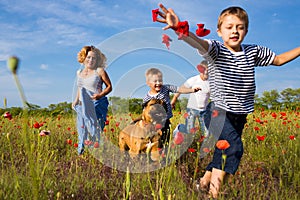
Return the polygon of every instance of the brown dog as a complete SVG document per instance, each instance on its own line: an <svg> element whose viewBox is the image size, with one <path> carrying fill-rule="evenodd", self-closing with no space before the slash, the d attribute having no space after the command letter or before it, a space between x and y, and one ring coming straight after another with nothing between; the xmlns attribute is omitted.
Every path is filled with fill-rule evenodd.
<svg viewBox="0 0 300 200"><path fill-rule="evenodd" d="M150 153L150 157L152 161L158 161L159 157L158 145L162 133L160 129L164 124L167 116L166 113L165 104L162 100L152 99L144 105L144 109L143 110L141 119L136 119L133 123L126 127L120 132L119 137L119 146L121 151L128 151L131 158L135 158L138 154L143 153Z"/></svg>

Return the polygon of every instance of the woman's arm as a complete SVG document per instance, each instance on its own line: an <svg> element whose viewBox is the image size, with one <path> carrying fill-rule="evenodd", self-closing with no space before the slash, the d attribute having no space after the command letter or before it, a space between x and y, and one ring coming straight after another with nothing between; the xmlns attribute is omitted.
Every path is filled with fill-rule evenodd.
<svg viewBox="0 0 300 200"><path fill-rule="evenodd" d="M99 72L98 70L99 77L103 80L103 84L104 83L106 87L102 90L103 91L97 94L94 94L92 97L92 99L99 99L104 96L105 96L111 92L112 90L112 84L110 79L106 71L102 68L100 68Z"/></svg>

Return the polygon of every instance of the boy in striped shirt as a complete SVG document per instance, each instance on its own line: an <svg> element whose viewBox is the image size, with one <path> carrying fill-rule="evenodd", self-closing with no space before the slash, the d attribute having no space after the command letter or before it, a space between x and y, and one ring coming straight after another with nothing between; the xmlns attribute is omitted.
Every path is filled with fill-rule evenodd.
<svg viewBox="0 0 300 200"><path fill-rule="evenodd" d="M178 93L185 94L199 91L202 89L196 86L195 86L191 88L188 88L184 86L178 87L173 85L167 84L163 84L163 75L161 71L159 69L155 68L151 68L146 71L145 75L146 79L146 83L149 87L150 89L143 99L143 105L152 99L159 99L163 100L166 105L167 119L162 129L161 143L160 147L161 146L167 142L170 137L170 118L173 116L170 101L170 93Z"/></svg>
<svg viewBox="0 0 300 200"><path fill-rule="evenodd" d="M268 48L263 46L242 44L243 41L248 31L248 15L245 10L239 7L230 7L223 10L218 18L217 33L222 38L222 42L214 40L205 40L198 37L192 32L186 31L188 28L187 22L180 22L178 17L172 9L167 9L161 4L159 5L163 12L157 12L163 18L157 18L158 23L159 22L168 24L163 29L165 30L170 28L174 29L179 36L183 40L191 46L197 49L200 54L209 62L208 68L210 89L212 102L208 105L206 114L204 118L206 126L209 127L209 132L218 140L227 140L231 146L223 151L227 156L225 166L222 166L222 150L217 148L215 150L212 162L207 166L205 174L200 180L200 186L204 189L208 188L210 197L217 198L221 184L226 174L235 174L238 168L243 152L243 145L241 137L244 126L246 122L247 114L253 112L254 108L255 80L254 67L271 65L280 66L300 56L300 47L291 50L281 54L277 55Z"/></svg>

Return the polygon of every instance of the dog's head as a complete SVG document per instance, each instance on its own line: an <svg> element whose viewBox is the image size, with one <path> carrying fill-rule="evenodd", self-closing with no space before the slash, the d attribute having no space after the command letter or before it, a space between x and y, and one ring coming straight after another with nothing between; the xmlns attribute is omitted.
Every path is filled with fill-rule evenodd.
<svg viewBox="0 0 300 200"><path fill-rule="evenodd" d="M167 108L166 104L163 100L157 99L153 99L143 104L143 110L142 117L144 121L149 123L156 124L160 124L164 126L165 122L167 118L167 112L166 114Z"/></svg>

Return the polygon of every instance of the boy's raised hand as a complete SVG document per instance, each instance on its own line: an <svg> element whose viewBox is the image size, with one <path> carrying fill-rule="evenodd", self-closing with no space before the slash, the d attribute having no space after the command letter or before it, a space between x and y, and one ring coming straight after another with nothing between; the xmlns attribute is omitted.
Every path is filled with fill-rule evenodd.
<svg viewBox="0 0 300 200"><path fill-rule="evenodd" d="M157 21L162 23L166 23L168 25L164 27L163 26L163 30L170 29L168 28L173 28L173 29L177 27L179 20L178 16L175 13L171 8L168 9L165 7L160 3L159 6L162 10L164 12L160 12L160 10L158 14L163 18L157 18Z"/></svg>

